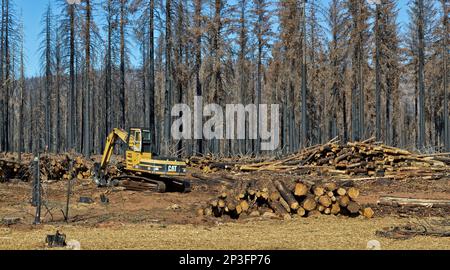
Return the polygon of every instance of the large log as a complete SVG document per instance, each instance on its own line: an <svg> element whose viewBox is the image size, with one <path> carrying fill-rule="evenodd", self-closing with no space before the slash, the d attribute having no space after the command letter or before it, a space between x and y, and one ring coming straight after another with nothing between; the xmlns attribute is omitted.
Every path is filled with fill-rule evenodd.
<svg viewBox="0 0 450 270"><path fill-rule="evenodd" d="M378 204L382 205L397 206L395 205L402 206L410 206L431 207L437 208L442 207L449 207L450 205L450 200L444 200L422 199L410 198L396 197L392 197L384 196L379 198Z"/></svg>
<svg viewBox="0 0 450 270"><path fill-rule="evenodd" d="M299 208L299 204L295 199L293 195L290 191L290 190L286 188L284 184L278 180L274 180L273 183L277 189L280 194L283 198L289 205L291 209L295 211L296 210Z"/></svg>
<svg viewBox="0 0 450 270"><path fill-rule="evenodd" d="M336 215L340 213L340 208L339 203L333 203L331 207L331 209L330 213L334 215Z"/></svg>
<svg viewBox="0 0 450 270"><path fill-rule="evenodd" d="M291 211L291 209L288 203L281 197L280 196L279 201L280 203L289 214Z"/></svg>
<svg viewBox="0 0 450 270"><path fill-rule="evenodd" d="M320 202L318 203L326 208L330 206L332 202L330 197L326 195L322 195L323 196L320 196L318 201Z"/></svg>
<svg viewBox="0 0 450 270"><path fill-rule="evenodd" d="M249 208L249 205L247 201L245 200L241 200L240 205L243 212L247 212Z"/></svg>
<svg viewBox="0 0 450 270"><path fill-rule="evenodd" d="M355 214L359 212L360 208L361 208L359 204L353 201L350 201L347 206L347 209L351 214Z"/></svg>
<svg viewBox="0 0 450 270"><path fill-rule="evenodd" d="M339 202L340 207L347 207L350 201L350 198L346 195L342 196L340 196L337 198L338 204Z"/></svg>
<svg viewBox="0 0 450 270"><path fill-rule="evenodd" d="M302 217L305 216L306 212L304 208L300 207L297 209L297 214Z"/></svg>
<svg viewBox="0 0 450 270"><path fill-rule="evenodd" d="M311 211L315 209L316 209L317 204L315 200L313 199L315 198L310 197L308 198L306 198L302 203L302 207L307 211Z"/></svg>
<svg viewBox="0 0 450 270"><path fill-rule="evenodd" d="M284 207L278 202L280 201L274 201L269 199L268 202L269 207L277 214L283 216L288 213Z"/></svg>
<svg viewBox="0 0 450 270"><path fill-rule="evenodd" d="M374 214L374 211L369 207L367 207L362 210L362 215L367 218L372 218Z"/></svg>
<svg viewBox="0 0 450 270"><path fill-rule="evenodd" d="M322 186L326 189L325 190L329 192L333 192L338 188L336 183L332 182L327 182L329 183L326 183Z"/></svg>
<svg viewBox="0 0 450 270"><path fill-rule="evenodd" d="M302 183L296 183L294 193L295 196L300 197L305 196L308 192L308 186Z"/></svg>
<svg viewBox="0 0 450 270"><path fill-rule="evenodd" d="M349 188L347 192L349 197L353 200L356 200L358 198L359 194L359 190L353 187Z"/></svg>
<svg viewBox="0 0 450 270"><path fill-rule="evenodd" d="M323 187L319 186L314 186L313 185L312 190L314 194L314 195L319 196L321 196L325 194L325 189Z"/></svg>

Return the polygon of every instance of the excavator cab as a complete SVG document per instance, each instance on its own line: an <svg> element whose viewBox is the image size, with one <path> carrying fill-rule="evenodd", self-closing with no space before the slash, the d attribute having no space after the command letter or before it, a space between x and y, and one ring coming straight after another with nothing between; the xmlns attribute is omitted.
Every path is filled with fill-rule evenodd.
<svg viewBox="0 0 450 270"><path fill-rule="evenodd" d="M129 149L130 149L135 152L143 153L147 153L151 155L150 158L155 155L152 150L152 136L150 131L145 129L135 128L131 128L129 134L130 134L128 144Z"/></svg>

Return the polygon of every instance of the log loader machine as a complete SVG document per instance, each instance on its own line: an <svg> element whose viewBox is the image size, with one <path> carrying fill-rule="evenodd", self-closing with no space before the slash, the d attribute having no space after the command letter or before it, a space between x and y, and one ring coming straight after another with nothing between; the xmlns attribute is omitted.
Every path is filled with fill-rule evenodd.
<svg viewBox="0 0 450 270"><path fill-rule="evenodd" d="M128 132L119 128L114 128L107 138L105 147L100 164L95 162L92 172L93 179L98 186L122 186L132 190L150 190L162 193L168 191L190 192L190 182L179 178L186 175L186 162L175 158L158 156L152 152L151 133L148 129L138 128L130 128ZM127 148L125 152L125 165L123 169L125 174L107 179L106 170L112 156L115 144L119 140L126 144Z"/></svg>

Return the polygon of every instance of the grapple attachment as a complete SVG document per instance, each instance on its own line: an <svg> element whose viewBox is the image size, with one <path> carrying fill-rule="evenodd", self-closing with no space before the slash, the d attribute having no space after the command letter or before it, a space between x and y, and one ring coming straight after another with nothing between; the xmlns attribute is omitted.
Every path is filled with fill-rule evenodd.
<svg viewBox="0 0 450 270"><path fill-rule="evenodd" d="M101 168L100 163L95 163L91 171L91 175L92 175L94 181L98 187L104 187L108 185L108 183L104 170Z"/></svg>

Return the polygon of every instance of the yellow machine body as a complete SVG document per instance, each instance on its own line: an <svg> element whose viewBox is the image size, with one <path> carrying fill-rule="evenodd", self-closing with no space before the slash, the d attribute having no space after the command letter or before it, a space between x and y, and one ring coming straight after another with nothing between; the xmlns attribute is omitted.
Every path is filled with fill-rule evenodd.
<svg viewBox="0 0 450 270"><path fill-rule="evenodd" d="M186 162L174 158L170 158L155 156L151 151L151 135L149 130L138 128L131 128L129 133L123 130L124 129L115 128L108 136L104 151L100 165L100 169L104 170L109 162L114 148L115 142L119 139L128 145L128 150L126 150L125 157L126 165L125 170L139 174L165 175L170 176L184 176L186 173Z"/></svg>

